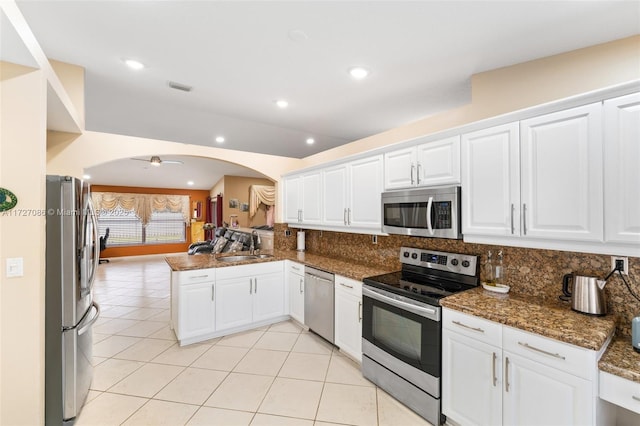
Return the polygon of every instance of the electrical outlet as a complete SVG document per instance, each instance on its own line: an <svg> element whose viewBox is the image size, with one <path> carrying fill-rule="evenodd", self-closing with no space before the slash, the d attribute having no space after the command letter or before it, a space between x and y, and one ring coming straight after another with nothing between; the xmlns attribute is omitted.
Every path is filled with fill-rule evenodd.
<svg viewBox="0 0 640 426"><path fill-rule="evenodd" d="M372 242L373 244L377 244L378 242L377 235L372 235Z"/></svg>
<svg viewBox="0 0 640 426"><path fill-rule="evenodd" d="M291 231L288 229L286 229L285 232L285 237L287 237L291 236Z"/></svg>
<svg viewBox="0 0 640 426"><path fill-rule="evenodd" d="M622 274L627 275L628 275L628 257L622 257L612 256L611 259L611 266L612 270L617 268L618 263L622 262L622 266L621 270Z"/></svg>

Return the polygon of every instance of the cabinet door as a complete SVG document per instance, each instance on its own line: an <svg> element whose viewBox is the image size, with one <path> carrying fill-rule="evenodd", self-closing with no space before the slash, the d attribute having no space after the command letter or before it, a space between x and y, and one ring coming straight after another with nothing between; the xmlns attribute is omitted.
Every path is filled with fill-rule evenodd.
<svg viewBox="0 0 640 426"><path fill-rule="evenodd" d="M206 282L197 284L183 285L179 287L179 314L177 327L173 325L179 340L209 333L215 331L215 286L213 282Z"/></svg>
<svg viewBox="0 0 640 426"><path fill-rule="evenodd" d="M347 217L348 226L381 230L381 199L383 175L383 163L382 156L380 155L355 161L350 163L349 172L349 184L348 188L350 204L348 208Z"/></svg>
<svg viewBox="0 0 640 426"><path fill-rule="evenodd" d="M602 103L597 103L521 121L521 194L522 234L528 237L538 237L548 239L591 241L603 241L602 132Z"/></svg>
<svg viewBox="0 0 640 426"><path fill-rule="evenodd" d="M636 93L604 102L605 168L605 240L609 242L630 243L640 244L640 198L638 194L640 186L640 94Z"/></svg>
<svg viewBox="0 0 640 426"><path fill-rule="evenodd" d="M221 330L244 325L252 322L252 307L253 285L253 278L248 276L243 277L217 280L216 287L216 319L217 329Z"/></svg>
<svg viewBox="0 0 640 426"><path fill-rule="evenodd" d="M301 216L300 211L302 207L302 176L293 176L285 178L284 183L284 197L285 209L284 207L285 222L294 223L301 221Z"/></svg>
<svg viewBox="0 0 640 426"><path fill-rule="evenodd" d="M416 178L416 147L411 147L404 149L398 150L384 154L384 186L385 190L389 190L403 188L407 188L415 186Z"/></svg>
<svg viewBox="0 0 640 426"><path fill-rule="evenodd" d="M448 184L456 184L460 183L460 135L442 140L423 144L417 147L417 186L430 186Z"/></svg>
<svg viewBox="0 0 640 426"><path fill-rule="evenodd" d="M462 135L461 149L462 157L462 221L463 235L482 235L515 236L520 235L519 216L519 184L520 180L518 123L507 124Z"/></svg>
<svg viewBox="0 0 640 426"><path fill-rule="evenodd" d="M290 269L288 273L289 296L290 310L290 316L301 324L304 324L304 276Z"/></svg>
<svg viewBox="0 0 640 426"><path fill-rule="evenodd" d="M322 204L321 191L321 171L304 174L302 180L302 221L305 223L312 223L319 224L321 221L321 208Z"/></svg>
<svg viewBox="0 0 640 426"><path fill-rule="evenodd" d="M285 297L285 292L284 277L282 272L278 273L274 273L258 275L253 278L253 321L256 322L284 315L285 311L284 303Z"/></svg>
<svg viewBox="0 0 640 426"><path fill-rule="evenodd" d="M342 227L347 225L347 219L348 193L347 191L348 167L345 163L337 166L326 169L323 172L322 186L323 206L323 224L328 225Z"/></svg>
<svg viewBox="0 0 640 426"><path fill-rule="evenodd" d="M443 413L457 423L467 425L502 425L502 353L501 349L462 335L447 329L443 329L442 384L442 395Z"/></svg>
<svg viewBox="0 0 640 426"><path fill-rule="evenodd" d="M335 344L343 351L351 356L358 361L362 361L362 305L361 284L352 280L340 279L336 276L335 305ZM349 289L342 288L340 284L349 286Z"/></svg>
<svg viewBox="0 0 640 426"><path fill-rule="evenodd" d="M548 367L520 356L504 351L504 364L503 425L542 425L546 426L557 425L586 425L593 424L593 412L592 405L594 401L593 386L591 382L553 368Z"/></svg>

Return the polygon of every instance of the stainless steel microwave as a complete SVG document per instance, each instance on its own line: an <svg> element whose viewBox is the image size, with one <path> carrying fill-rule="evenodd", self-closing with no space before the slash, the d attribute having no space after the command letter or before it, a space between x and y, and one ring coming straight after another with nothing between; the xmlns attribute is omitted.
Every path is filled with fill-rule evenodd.
<svg viewBox="0 0 640 426"><path fill-rule="evenodd" d="M386 192L382 193L382 231L391 234L396 234L425 237L458 239L462 238L461 227L461 188L457 186L447 186Z"/></svg>

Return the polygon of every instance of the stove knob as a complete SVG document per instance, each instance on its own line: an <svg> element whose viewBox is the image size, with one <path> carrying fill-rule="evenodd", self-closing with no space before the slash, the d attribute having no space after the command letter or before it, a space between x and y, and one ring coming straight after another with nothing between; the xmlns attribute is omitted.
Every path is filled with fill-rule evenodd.
<svg viewBox="0 0 640 426"><path fill-rule="evenodd" d="M418 257L417 253L412 253L411 256L411 258L415 260L415 259L419 258Z"/></svg>
<svg viewBox="0 0 640 426"><path fill-rule="evenodd" d="M403 255L406 259L407 258L410 256L410 253L408 252L404 252Z"/></svg>
<svg viewBox="0 0 640 426"><path fill-rule="evenodd" d="M454 266L457 266L459 262L457 258L456 260L455 258L451 260L451 264Z"/></svg>
<svg viewBox="0 0 640 426"><path fill-rule="evenodd" d="M468 260L464 260L462 263L462 266L465 267L465 268L470 266L470 262Z"/></svg>
<svg viewBox="0 0 640 426"><path fill-rule="evenodd" d="M406 289L407 291L410 290L410 286L405 286L403 287L405 291Z"/></svg>
<svg viewBox="0 0 640 426"><path fill-rule="evenodd" d="M418 289L416 288L412 288L412 292L417 293L418 293Z"/></svg>

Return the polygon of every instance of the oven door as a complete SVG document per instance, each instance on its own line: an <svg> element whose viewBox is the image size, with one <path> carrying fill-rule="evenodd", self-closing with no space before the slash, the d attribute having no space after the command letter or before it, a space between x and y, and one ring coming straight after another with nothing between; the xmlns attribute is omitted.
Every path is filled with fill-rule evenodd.
<svg viewBox="0 0 640 426"><path fill-rule="evenodd" d="M436 378L440 378L441 372L441 334L440 307L429 305L373 287L364 285L363 290L363 339L371 345L375 351L381 350L396 359Z"/></svg>

